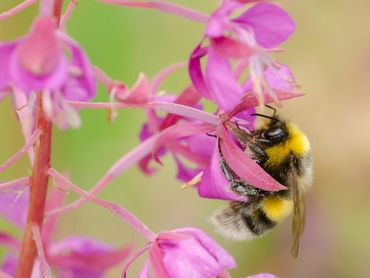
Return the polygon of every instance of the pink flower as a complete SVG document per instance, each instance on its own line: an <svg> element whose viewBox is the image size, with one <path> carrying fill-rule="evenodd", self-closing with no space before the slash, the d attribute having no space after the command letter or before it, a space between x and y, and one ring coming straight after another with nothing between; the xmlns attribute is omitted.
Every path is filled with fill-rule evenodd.
<svg viewBox="0 0 370 278"><path fill-rule="evenodd" d="M117 249L107 244L85 236L71 236L56 242L51 242L58 218L52 215L44 225L41 237L45 251L47 263L58 270L58 277L67 278L87 277L96 278L103 277L103 274L110 268L126 259L131 250L131 246L125 246ZM25 216L27 211L29 195L28 188L15 187L8 189L12 191L0 191L0 214L10 221L17 224L22 230L26 220ZM17 256L11 255L20 252L21 242L9 235L0 233L0 244L8 246L10 251L4 259L0 269L6 273L14 276L17 264ZM49 197L47 205L48 210L58 207L63 203L65 193L59 190L55 190ZM35 274L40 271L35 263L34 270L34 277L41 277Z"/></svg>
<svg viewBox="0 0 370 278"><path fill-rule="evenodd" d="M85 101L91 100L95 96L96 90L96 81L89 60L76 42L71 38L56 28L56 23L54 19L50 17L42 17L35 20L33 28L28 35L13 42L7 43L0 43L0 91L10 87L15 87L26 93L29 97L33 94L39 92L44 92L43 105L47 115L52 119L61 127L66 127L67 123L78 125L71 109L62 101L66 100Z"/></svg>
<svg viewBox="0 0 370 278"><path fill-rule="evenodd" d="M293 32L295 28L294 23L287 13L275 5L267 3L258 3L234 19L229 18L234 10L244 7L241 3L246 1L224 1L220 8L215 11L209 19L203 40L196 47L192 53L189 62L189 73L193 83L197 89L203 96L216 102L223 111L230 111L239 103L246 92L244 88L239 84L238 80L245 67L249 66L250 70L250 77L253 83L253 92L260 96L264 93L269 91L269 84L263 75L265 68L271 66L273 63L272 59L268 56L265 49L272 49L286 40ZM208 55L204 74L201 65L201 59ZM231 60L237 60L237 66L234 70L231 64ZM202 46L202 44L207 38L209 42L209 46Z"/></svg>
<svg viewBox="0 0 370 278"><path fill-rule="evenodd" d="M211 238L207 234L200 230L195 228L182 228L174 230L160 233L154 241L148 246L149 252L149 256L140 274L141 278L149 278L149 270L150 266L156 278L157 277L165 278L167 277L186 278L190 277L197 278L206 278L221 277L225 274L227 269L236 267L234 259L221 247ZM127 263L124 274L126 278L126 272L129 265Z"/></svg>

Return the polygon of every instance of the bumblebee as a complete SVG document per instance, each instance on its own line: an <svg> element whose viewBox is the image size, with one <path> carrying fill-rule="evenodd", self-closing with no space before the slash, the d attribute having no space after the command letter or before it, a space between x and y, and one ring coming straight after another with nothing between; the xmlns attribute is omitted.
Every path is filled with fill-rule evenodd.
<svg viewBox="0 0 370 278"><path fill-rule="evenodd" d="M283 120L276 115L276 109L267 106L275 111L273 116L258 114L252 114L264 118L262 126L250 133L236 125L229 128L243 147L246 153L270 175L281 184L286 186L287 190L268 192L251 186L237 176L226 162L219 147L221 168L225 176L230 182L231 189L237 193L247 197L245 202L231 202L225 207L220 209L211 217L211 221L215 226L217 231L226 237L237 240L249 240L263 235L292 213L292 243L291 252L294 257L298 256L299 239L304 230L305 216L303 194L310 186L312 181L312 158L310 144L307 137L293 124Z"/></svg>

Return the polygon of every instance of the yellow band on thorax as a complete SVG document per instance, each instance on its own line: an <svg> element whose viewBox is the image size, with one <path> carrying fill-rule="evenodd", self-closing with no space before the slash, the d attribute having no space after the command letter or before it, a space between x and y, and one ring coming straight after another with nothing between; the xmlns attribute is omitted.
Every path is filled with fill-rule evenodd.
<svg viewBox="0 0 370 278"><path fill-rule="evenodd" d="M288 129L289 135L288 139L283 143L266 148L265 151L269 159L266 162L266 166L273 165L279 165L286 160L286 157L292 153L298 155L303 155L310 150L310 144L307 137L293 124L287 125Z"/></svg>

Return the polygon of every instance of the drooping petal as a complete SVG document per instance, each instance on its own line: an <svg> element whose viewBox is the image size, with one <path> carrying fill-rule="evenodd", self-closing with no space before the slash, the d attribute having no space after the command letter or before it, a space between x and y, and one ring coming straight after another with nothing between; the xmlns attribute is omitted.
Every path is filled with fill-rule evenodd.
<svg viewBox="0 0 370 278"><path fill-rule="evenodd" d="M208 60L206 65L205 74L205 81L207 85L211 92L214 101L218 104L220 108L226 111L229 111L235 107L240 101L242 97L242 89L237 82L230 64L227 59L223 58L217 53L213 50L211 48L208 52Z"/></svg>
<svg viewBox="0 0 370 278"><path fill-rule="evenodd" d="M204 76L202 71L201 60L208 52L208 48L207 47L203 47L202 48L201 43L197 45L193 51L190 56L189 63L189 75L191 79L193 84L199 93L204 97L208 99L212 99L212 97L206 84Z"/></svg>
<svg viewBox="0 0 370 278"><path fill-rule="evenodd" d="M229 119L235 115L247 109L253 108L258 106L259 104L258 99L256 95L252 93L248 93L243 96L242 100L239 105L234 108L230 113L228 113L226 118ZM276 96L279 101L286 100L297 97L298 97L305 95L302 93L298 93L290 91L275 90L274 92ZM264 99L266 104L274 102L274 99L267 93L266 92L263 96Z"/></svg>
<svg viewBox="0 0 370 278"><path fill-rule="evenodd" d="M216 146L216 140L215 140L213 153L210 165L205 169L200 184L198 184L197 189L198 193L200 197L215 199L219 199L235 201L243 201L244 199L239 195L232 191L230 185L230 181L227 180L222 171L220 161L220 157L218 149Z"/></svg>
<svg viewBox="0 0 370 278"><path fill-rule="evenodd" d="M219 129L220 147L222 151L224 157L227 163L230 167L238 176L244 180L249 184L257 188L267 191L276 191L286 189L286 187L282 185L275 180L268 174L253 160L242 150L237 146L224 127L220 127Z"/></svg>
<svg viewBox="0 0 370 278"><path fill-rule="evenodd" d="M267 3L258 3L235 19L234 18L234 22L236 22L248 29L252 28L254 32L254 35L258 43L262 46L266 48L271 48L275 47L285 41L294 32L295 28L295 24L293 20L284 10L277 6L273 4Z"/></svg>

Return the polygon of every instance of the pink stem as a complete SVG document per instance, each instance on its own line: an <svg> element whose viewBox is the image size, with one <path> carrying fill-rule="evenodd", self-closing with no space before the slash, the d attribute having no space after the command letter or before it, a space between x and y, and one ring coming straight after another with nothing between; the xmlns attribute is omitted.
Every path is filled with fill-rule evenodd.
<svg viewBox="0 0 370 278"><path fill-rule="evenodd" d="M125 262L123 267L122 276L124 278L126 278L126 276L128 269L133 262L141 255L150 248L149 247L147 244L146 246L140 249L130 256Z"/></svg>
<svg viewBox="0 0 370 278"><path fill-rule="evenodd" d="M3 190L10 187L17 186L23 186L27 185L30 181L30 178L28 177L24 177L14 180L8 182L0 183L0 190Z"/></svg>
<svg viewBox="0 0 370 278"><path fill-rule="evenodd" d="M205 122L215 126L217 126L221 123L219 117L195 108L175 103L165 102L158 102L136 103L117 103L95 102L87 102L69 101L65 102L77 109L91 108L92 109L107 109L130 108L151 108L160 110L169 113L182 116L188 118Z"/></svg>
<svg viewBox="0 0 370 278"><path fill-rule="evenodd" d="M171 14L186 18L192 20L204 23L208 22L209 16L205 14L198 11L192 10L192 9L175 4L167 2L161 1L138 1L116 0L96 0L100 2L116 5L132 7L152 9Z"/></svg>
<svg viewBox="0 0 370 278"><path fill-rule="evenodd" d="M150 241L152 241L158 236L152 231L144 224L134 215L126 209L114 203L100 199L95 197L89 192L87 192L81 189L76 185L71 182L53 168L49 168L48 174L53 178L57 185L65 189L69 189L75 192L81 196L85 199L89 200L111 211L117 215L122 219L128 223L134 229L141 234Z"/></svg>
<svg viewBox="0 0 370 278"><path fill-rule="evenodd" d="M154 146L158 139L160 134L156 134L145 141L138 146L116 162L107 172L100 180L89 192L91 196L95 195L104 188L116 177L131 166L136 163L147 155L151 153ZM65 212L80 206L86 202L85 198L81 198L63 207L58 208L51 211L46 214L49 216L59 213Z"/></svg>
<svg viewBox="0 0 370 278"><path fill-rule="evenodd" d="M10 17L20 12L25 9L29 6L35 3L38 0L25 0L16 6L7 11L0 13L0 20L2 20Z"/></svg>
<svg viewBox="0 0 370 278"><path fill-rule="evenodd" d="M37 252L36 246L33 238L32 227L35 225L41 227L44 219L44 212L48 183L48 178L47 171L50 167L52 133L52 125L44 113L42 105L42 93L37 94L36 108L37 120L36 124L37 128L42 131L39 139L39 143L35 150L35 159L30 184L30 199L28 208L28 212L26 228L24 233L22 246L15 277L18 278L30 277L32 273L34 263Z"/></svg>
<svg viewBox="0 0 370 278"><path fill-rule="evenodd" d="M33 134L29 140L21 149L5 162L1 165L0 166L0 173L2 172L13 164L25 153L38 141L42 132L41 130L37 129Z"/></svg>
<svg viewBox="0 0 370 278"><path fill-rule="evenodd" d="M60 27L63 31L65 28L65 26L71 15L73 11L77 5L77 0L70 0L70 1L63 16L62 17L60 23Z"/></svg>
<svg viewBox="0 0 370 278"><path fill-rule="evenodd" d="M97 79L102 83L108 88L110 87L113 81L104 71L97 66L95 66L94 65L93 70Z"/></svg>

